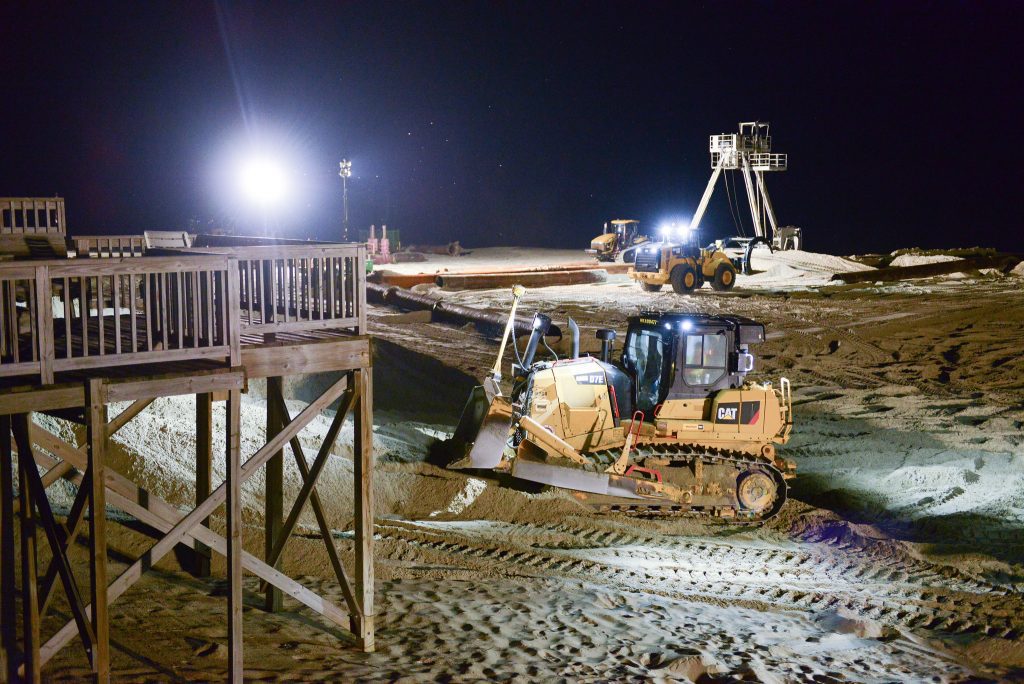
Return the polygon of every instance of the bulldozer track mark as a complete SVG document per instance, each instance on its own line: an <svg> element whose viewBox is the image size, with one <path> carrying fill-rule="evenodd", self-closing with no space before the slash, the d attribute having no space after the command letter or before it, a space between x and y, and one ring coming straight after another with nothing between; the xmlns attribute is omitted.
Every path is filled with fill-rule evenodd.
<svg viewBox="0 0 1024 684"><path fill-rule="evenodd" d="M697 553L688 554L701 564L700 568L679 566L679 558L673 559L674 565L628 568L607 560L573 557L571 551L540 552L536 549L520 550L467 540L453 541L441 539L435 530L416 531L408 528L378 525L378 533L382 539L397 543L397 560L408 560L401 545L414 546L423 551L438 553L450 562L452 554L482 562L480 569L508 573L508 566L519 567L529 576L539 572L581 576L600 583L623 584L635 591L707 601L719 601L752 607L783 606L817 609L842 607L887 623L957 633L977 633L1019 640L1024 632L1024 622L1004 600L993 601L991 595L975 596L952 589L934 590L927 587L898 585L884 579L867 585L856 577L844 577L846 570L834 571L826 558L816 560L811 568L779 568L747 560L748 567L735 568L736 558L720 558L723 570L708 569L709 559Z"/></svg>

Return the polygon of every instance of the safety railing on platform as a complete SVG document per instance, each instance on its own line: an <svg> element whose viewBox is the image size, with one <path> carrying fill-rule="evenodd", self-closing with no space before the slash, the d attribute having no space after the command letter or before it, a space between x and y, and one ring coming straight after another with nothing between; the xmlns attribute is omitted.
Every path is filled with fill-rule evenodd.
<svg viewBox="0 0 1024 684"><path fill-rule="evenodd" d="M750 155L751 166L756 170L761 171L777 171L786 170L788 163L788 155L784 153L758 153Z"/></svg>
<svg viewBox="0 0 1024 684"><path fill-rule="evenodd" d="M53 383L55 373L137 364L209 359L239 362L242 335L338 330L361 335L366 332L365 245L346 245L301 245L218 248L214 252L185 249L171 256L0 262L0 377L36 375L43 384Z"/></svg>

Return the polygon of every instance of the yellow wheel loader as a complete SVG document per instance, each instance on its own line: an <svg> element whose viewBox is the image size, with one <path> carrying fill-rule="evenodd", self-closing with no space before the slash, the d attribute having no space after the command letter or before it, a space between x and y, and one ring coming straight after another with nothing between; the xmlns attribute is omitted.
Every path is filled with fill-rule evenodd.
<svg viewBox="0 0 1024 684"><path fill-rule="evenodd" d="M776 446L788 442L793 422L790 384L784 377L778 387L746 379L755 366L750 347L765 340L764 326L748 318L674 313L644 313L630 318L621 355L613 361L614 330L601 330L596 333L602 344L601 357L579 356L579 328L569 319L574 341L570 358L537 361L533 360L551 319L537 313L533 331L522 357L516 352L511 395L501 394L499 362L482 387L475 388L450 444L456 459L449 468L498 470L521 479L568 489L580 500L600 510L617 510L642 514L692 514L743 521L763 521L778 513L786 499L786 479L794 475L795 466L777 455Z"/></svg>
<svg viewBox="0 0 1024 684"><path fill-rule="evenodd" d="M710 283L712 288L719 291L729 290L736 284L736 266L726 253L712 244L705 248L700 248L694 239L677 242L665 241L638 248L633 268L629 272L630 277L639 282L645 291L656 292L669 283L677 294L689 293L701 287L705 282Z"/></svg>
<svg viewBox="0 0 1024 684"><path fill-rule="evenodd" d="M591 245L585 252L594 256L601 262L611 262L619 260L625 263L632 263L636 255L637 245L649 243L649 238L639 233L639 221L631 220L616 219L605 223L603 233L592 240Z"/></svg>

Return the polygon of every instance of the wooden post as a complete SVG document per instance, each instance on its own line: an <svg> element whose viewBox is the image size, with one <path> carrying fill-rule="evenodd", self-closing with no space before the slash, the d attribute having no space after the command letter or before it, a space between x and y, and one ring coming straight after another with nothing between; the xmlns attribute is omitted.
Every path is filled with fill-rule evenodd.
<svg viewBox="0 0 1024 684"><path fill-rule="evenodd" d="M242 629L243 607L242 570L241 507L240 487L242 478L240 446L240 413L241 391L230 389L227 402L226 431L226 498L227 544L228 612L228 678L230 682L241 684L243 677L243 652Z"/></svg>
<svg viewBox="0 0 1024 684"><path fill-rule="evenodd" d="M105 460L107 443L106 428L107 413L102 379L92 378L85 383L86 420L87 426L87 463L90 476L89 523L90 539L89 550L90 572L90 589L93 630L96 640L93 646L92 664L97 682L109 681L110 670L109 655L109 630L105 526L106 522L105 479Z"/></svg>
<svg viewBox="0 0 1024 684"><path fill-rule="evenodd" d="M0 647L3 651L6 682L13 682L17 680L18 659L17 653L15 586L14 512L13 499L14 493L13 470L13 462L10 415L0 415Z"/></svg>
<svg viewBox="0 0 1024 684"><path fill-rule="evenodd" d="M361 608L362 618L358 620L356 635L364 652L374 652L374 586L373 541L374 528L372 480L373 460L372 435L372 378L369 368L353 371L358 408L355 414L354 445L355 528L356 600Z"/></svg>
<svg viewBox="0 0 1024 684"><path fill-rule="evenodd" d="M32 454L19 454L19 497L21 501L20 512L21 560L22 573L21 581L24 657L24 675L27 681L34 682L40 681L40 623L38 607L37 544L35 508L31 495L28 468L36 468ZM23 415L15 416L15 424L31 417Z"/></svg>
<svg viewBox="0 0 1024 684"><path fill-rule="evenodd" d="M208 393L196 394L196 502L197 506L209 496L211 490L213 434L212 425L212 394ZM195 543L196 561L193 571L197 577L210 577L210 549L199 541ZM199 523L204 526L209 526L209 517Z"/></svg>
<svg viewBox="0 0 1024 684"><path fill-rule="evenodd" d="M282 532L283 518L283 474L284 470L283 449L274 453L266 465L265 490L265 561L277 569L281 569L282 564L279 559L275 562L273 555ZM271 397L282 395L283 383L281 377L267 377L266 381L267 385L266 400L266 437L268 442L283 429L282 415L277 404ZM267 611L274 612L280 611L282 607L282 594L279 588L269 584L266 586L264 606Z"/></svg>

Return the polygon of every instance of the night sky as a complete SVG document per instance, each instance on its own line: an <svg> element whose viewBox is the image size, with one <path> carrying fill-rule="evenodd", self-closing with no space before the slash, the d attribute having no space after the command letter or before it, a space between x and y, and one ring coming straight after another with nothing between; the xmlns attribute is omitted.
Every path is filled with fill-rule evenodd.
<svg viewBox="0 0 1024 684"><path fill-rule="evenodd" d="M739 120L770 120L776 151L790 153L790 170L767 178L781 223L803 226L808 249L838 253L975 245L1024 250L1020 219L1024 186L1020 141L1024 132L1024 4L989 2L656 3L435 2L85 3L7 2L0 11L0 69L4 93L0 110L0 196L66 196L72 234L125 233L199 226L337 240L341 232L340 158L353 160L350 201L353 228L386 221L406 242L546 245L583 249L607 218L637 218L650 229L664 219L691 216L709 176L708 134L734 131ZM241 200L232 176L236 155L251 148L272 152L289 171L292 188L282 207L260 212ZM707 239L736 232L721 184L705 222Z"/></svg>

